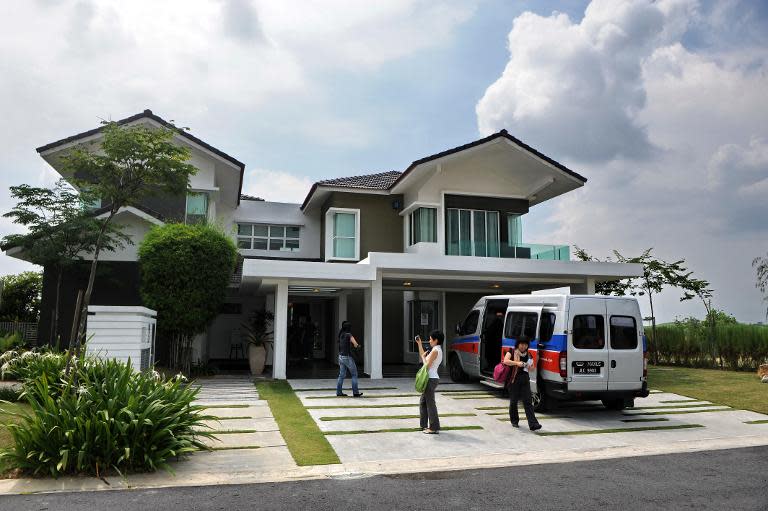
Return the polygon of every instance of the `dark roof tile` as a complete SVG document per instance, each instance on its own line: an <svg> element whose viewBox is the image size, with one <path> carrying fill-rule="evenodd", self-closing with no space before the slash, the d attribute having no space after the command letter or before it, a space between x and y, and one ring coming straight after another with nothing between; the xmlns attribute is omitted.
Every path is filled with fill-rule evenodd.
<svg viewBox="0 0 768 511"><path fill-rule="evenodd" d="M320 186L339 187L386 190L394 183L401 174L399 171L387 171L379 173L339 178L330 179L317 182L316 184Z"/></svg>

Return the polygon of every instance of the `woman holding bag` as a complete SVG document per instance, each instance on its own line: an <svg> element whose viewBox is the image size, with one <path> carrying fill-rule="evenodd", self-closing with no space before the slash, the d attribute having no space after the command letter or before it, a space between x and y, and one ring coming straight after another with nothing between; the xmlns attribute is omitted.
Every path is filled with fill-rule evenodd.
<svg viewBox="0 0 768 511"><path fill-rule="evenodd" d="M440 425L438 413L435 400L435 391L439 382L438 370L443 358L442 345L444 341L444 335L440 330L435 330L430 333L429 342L431 349L428 355L424 350L420 336L416 336L415 340L419 351L420 358L425 367L428 369L429 379L426 388L423 392L420 399L420 426L424 434L438 434L440 429Z"/></svg>

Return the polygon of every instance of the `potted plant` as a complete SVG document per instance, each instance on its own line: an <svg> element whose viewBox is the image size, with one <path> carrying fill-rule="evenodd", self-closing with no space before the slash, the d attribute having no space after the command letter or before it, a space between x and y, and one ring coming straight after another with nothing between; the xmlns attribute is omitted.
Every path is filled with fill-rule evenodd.
<svg viewBox="0 0 768 511"><path fill-rule="evenodd" d="M274 314L266 310L256 310L251 315L248 322L242 325L246 333L246 337L248 344L248 355L250 370L253 375L259 375L263 373L267 354L266 347L273 341L268 341L266 338L274 333L270 331L274 318Z"/></svg>

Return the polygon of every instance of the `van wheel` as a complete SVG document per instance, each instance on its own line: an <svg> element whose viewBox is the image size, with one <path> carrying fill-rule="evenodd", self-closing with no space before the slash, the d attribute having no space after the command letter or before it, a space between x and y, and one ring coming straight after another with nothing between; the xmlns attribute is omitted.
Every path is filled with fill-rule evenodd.
<svg viewBox="0 0 768 511"><path fill-rule="evenodd" d="M535 412L547 412L550 408L549 404L549 400L544 392L537 390L538 391L532 394L532 402Z"/></svg>
<svg viewBox="0 0 768 511"><path fill-rule="evenodd" d="M618 398L620 399L603 399L602 402L605 407L610 410L623 410L626 406L624 399Z"/></svg>
<svg viewBox="0 0 768 511"><path fill-rule="evenodd" d="M463 370L459 361L458 356L454 355L450 357L448 367L449 365L449 373L450 377L453 382L458 383L466 382L468 378L467 374Z"/></svg>

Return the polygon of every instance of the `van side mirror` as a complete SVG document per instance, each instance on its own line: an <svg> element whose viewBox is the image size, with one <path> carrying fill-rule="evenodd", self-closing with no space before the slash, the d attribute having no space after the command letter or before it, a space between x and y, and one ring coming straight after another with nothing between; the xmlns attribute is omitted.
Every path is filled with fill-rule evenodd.
<svg viewBox="0 0 768 511"><path fill-rule="evenodd" d="M462 323L460 322L458 322L455 327L455 332L457 335L461 335L462 331Z"/></svg>

